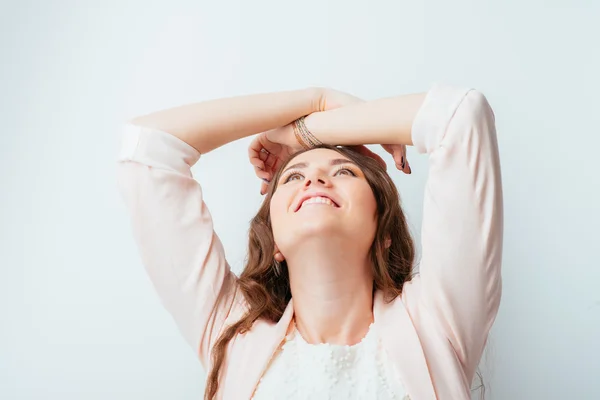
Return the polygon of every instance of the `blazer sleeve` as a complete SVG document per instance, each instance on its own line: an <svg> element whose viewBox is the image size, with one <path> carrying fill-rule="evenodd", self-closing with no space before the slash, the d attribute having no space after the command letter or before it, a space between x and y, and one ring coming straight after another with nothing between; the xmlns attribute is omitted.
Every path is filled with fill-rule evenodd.
<svg viewBox="0 0 600 400"><path fill-rule="evenodd" d="M429 158L429 172L425 189L422 228L422 254L420 268L421 292L420 302L439 324L463 365L467 377L472 377L480 360L489 332L498 311L501 294L501 272L503 229L503 204L500 165L494 114L484 95L475 90L436 84L430 89L413 122L412 131L413 142L419 153L427 153Z"/></svg>
<svg viewBox="0 0 600 400"><path fill-rule="evenodd" d="M206 369L209 362L211 348L218 337L227 317L236 303L237 289L237 277L230 271L221 242L214 231L211 215L204 202L201 186L192 176L191 167L200 159L200 153L193 147L169 133L136 125L129 122L123 126L122 144L118 158L117 173L118 188L129 212L133 234L142 262L163 304L174 319L182 334L198 355Z"/></svg>

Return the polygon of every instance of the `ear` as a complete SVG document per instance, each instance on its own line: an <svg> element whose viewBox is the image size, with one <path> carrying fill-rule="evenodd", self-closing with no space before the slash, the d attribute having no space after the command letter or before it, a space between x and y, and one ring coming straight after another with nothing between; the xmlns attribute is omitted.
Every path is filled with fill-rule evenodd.
<svg viewBox="0 0 600 400"><path fill-rule="evenodd" d="M281 262L285 260L285 258L281 252L279 250L276 244L275 246L274 253L274 257L276 261Z"/></svg>
<svg viewBox="0 0 600 400"><path fill-rule="evenodd" d="M387 238L385 242L385 248L388 249L391 245L392 242L390 238Z"/></svg>

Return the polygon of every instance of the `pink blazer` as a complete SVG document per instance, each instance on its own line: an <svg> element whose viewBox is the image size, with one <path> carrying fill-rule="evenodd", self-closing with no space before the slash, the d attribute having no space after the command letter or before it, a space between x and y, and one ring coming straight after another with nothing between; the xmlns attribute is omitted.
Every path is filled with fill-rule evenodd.
<svg viewBox="0 0 600 400"><path fill-rule="evenodd" d="M434 84L412 124L412 138L418 152L428 154L429 170L424 197L420 274L404 285L403 294L391 303L385 304L380 293L375 294L374 319L381 328L384 346L397 369L411 399L470 399L470 386L500 304L503 221L503 207L500 166L494 115L485 97L476 90ZM237 286L235 274L231 272L221 243L213 228L213 223L199 184L192 176L190 168L201 155L191 146L169 133L127 123L123 127L123 141L118 160L118 187L129 211L134 235L143 263L165 307L172 315L182 334L197 354L205 369L210 367L210 350L225 326L238 320L244 312L246 303ZM286 335L293 316L293 301L290 302L282 318L274 324L258 320L250 331L232 339L217 398L237 400L250 398L272 356ZM222 301L216 301L219 292L226 293Z"/></svg>

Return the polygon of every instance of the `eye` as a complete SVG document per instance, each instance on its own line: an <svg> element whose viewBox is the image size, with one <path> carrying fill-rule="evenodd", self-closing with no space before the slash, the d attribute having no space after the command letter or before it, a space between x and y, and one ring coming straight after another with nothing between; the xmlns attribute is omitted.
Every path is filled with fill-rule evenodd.
<svg viewBox="0 0 600 400"><path fill-rule="evenodd" d="M349 168L345 167L340 167L335 173L335 175L343 175L356 176L356 173Z"/></svg>
<svg viewBox="0 0 600 400"><path fill-rule="evenodd" d="M283 183L286 183L293 180L298 180L301 178L303 178L303 175L298 171L291 171L283 181Z"/></svg>
<svg viewBox="0 0 600 400"><path fill-rule="evenodd" d="M300 171L294 170L289 172L287 176L282 179L283 184L296 180L300 180L304 178L304 175ZM358 175L351 169L347 167L342 166L335 170L333 176L341 175L356 176Z"/></svg>

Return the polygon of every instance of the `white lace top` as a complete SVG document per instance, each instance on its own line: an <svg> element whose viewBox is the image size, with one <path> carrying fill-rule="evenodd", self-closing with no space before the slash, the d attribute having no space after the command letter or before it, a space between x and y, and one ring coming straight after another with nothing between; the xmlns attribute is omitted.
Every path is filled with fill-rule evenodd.
<svg viewBox="0 0 600 400"><path fill-rule="evenodd" d="M354 345L308 344L295 328L274 356L259 383L252 400L286 399L291 400L309 399L314 400L328 399L335 400L345 400L354 399L405 400L409 399L393 367L388 360L375 324L371 324L367 335L358 343Z"/></svg>

